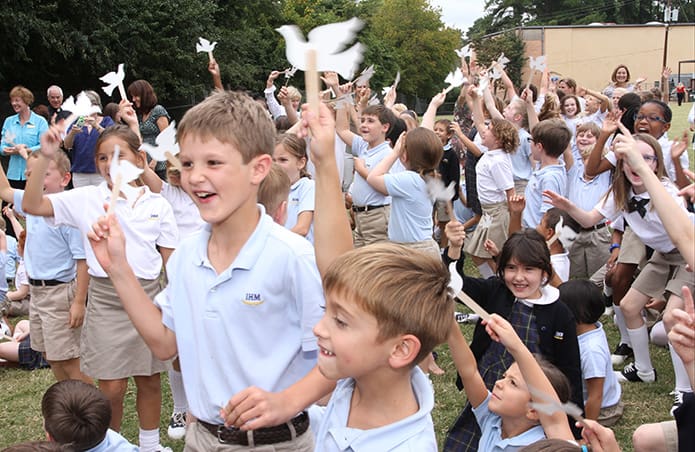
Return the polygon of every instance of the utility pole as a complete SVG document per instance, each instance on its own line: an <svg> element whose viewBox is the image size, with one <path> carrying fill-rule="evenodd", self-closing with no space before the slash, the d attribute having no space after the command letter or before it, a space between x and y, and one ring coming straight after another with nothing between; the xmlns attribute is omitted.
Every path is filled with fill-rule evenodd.
<svg viewBox="0 0 695 452"><path fill-rule="evenodd" d="M669 30L669 24L671 17L671 0L668 0L666 8L664 11L664 20L665 26L664 41L663 52L661 84L662 84L662 100L668 104L669 98L669 87L670 89L668 78L665 74L665 69L667 66L668 40Z"/></svg>

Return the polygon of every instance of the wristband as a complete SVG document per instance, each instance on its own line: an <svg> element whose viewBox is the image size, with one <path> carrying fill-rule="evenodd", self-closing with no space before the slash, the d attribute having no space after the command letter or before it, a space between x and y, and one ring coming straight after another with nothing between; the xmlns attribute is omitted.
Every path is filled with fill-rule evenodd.
<svg viewBox="0 0 695 452"><path fill-rule="evenodd" d="M615 249L620 249L621 247L621 245L617 243L612 243L609 248L609 252L611 252Z"/></svg>

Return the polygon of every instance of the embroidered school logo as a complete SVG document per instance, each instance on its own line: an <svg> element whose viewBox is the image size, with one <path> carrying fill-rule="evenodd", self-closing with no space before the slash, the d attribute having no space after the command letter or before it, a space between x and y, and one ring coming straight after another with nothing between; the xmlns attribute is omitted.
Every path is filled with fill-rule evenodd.
<svg viewBox="0 0 695 452"><path fill-rule="evenodd" d="M554 338L558 340L563 340L564 336L564 332L560 331L556 331L554 335Z"/></svg>
<svg viewBox="0 0 695 452"><path fill-rule="evenodd" d="M265 302L264 301L261 297L261 293L247 293L246 292L245 297L242 301L244 304L252 306L256 306L261 304Z"/></svg>
<svg viewBox="0 0 695 452"><path fill-rule="evenodd" d="M159 219L159 214L157 213L151 213L149 217L150 220L155 220Z"/></svg>

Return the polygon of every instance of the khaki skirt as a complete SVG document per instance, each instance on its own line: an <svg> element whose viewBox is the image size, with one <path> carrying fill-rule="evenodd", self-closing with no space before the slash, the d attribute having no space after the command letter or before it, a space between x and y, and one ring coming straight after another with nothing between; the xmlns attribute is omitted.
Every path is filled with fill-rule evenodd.
<svg viewBox="0 0 695 452"><path fill-rule="evenodd" d="M99 278L90 276L86 314L81 337L81 371L92 378L107 380L126 378L132 376L149 376L167 370L166 363L156 359L134 327L122 305L109 278ZM138 280L148 295L152 298L160 291L159 280Z"/></svg>
<svg viewBox="0 0 695 452"><path fill-rule="evenodd" d="M492 240L500 251L508 237L510 217L507 202L502 202L481 206L483 214L470 240L467 240L464 249L469 255L487 259L493 257L485 249L484 244L487 239Z"/></svg>

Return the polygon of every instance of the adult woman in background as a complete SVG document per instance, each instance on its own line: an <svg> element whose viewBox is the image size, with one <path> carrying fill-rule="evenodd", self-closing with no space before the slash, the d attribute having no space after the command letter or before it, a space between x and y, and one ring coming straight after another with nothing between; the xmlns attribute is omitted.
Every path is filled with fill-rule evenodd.
<svg viewBox="0 0 695 452"><path fill-rule="evenodd" d="M84 92L90 100L92 106L98 107L98 111L89 116L85 117L82 126L78 125L79 119L74 123L64 140L64 147L67 151L71 151L72 162L71 169L73 186L78 187L88 185L98 185L103 181L103 177L96 171L95 154L94 155L96 142L103 130L108 127L114 125L113 120L108 116L102 116L101 109L101 101L99 95L94 91L89 90Z"/></svg>
<svg viewBox="0 0 695 452"><path fill-rule="evenodd" d="M155 145L155 140L158 134L168 126L171 120L165 108L157 103L157 97L153 88L150 83L145 80L136 80L127 87L128 95L132 102L137 115L143 142L148 144ZM166 180L166 162L157 162L153 169L162 180Z"/></svg>
<svg viewBox="0 0 695 452"><path fill-rule="evenodd" d="M604 94L611 99L613 92L616 88L625 88L629 92L639 90L641 83L646 79L642 78L638 78L633 85L630 81L630 73L628 68L623 64L619 64L614 70L611 76L611 82L603 91Z"/></svg>

